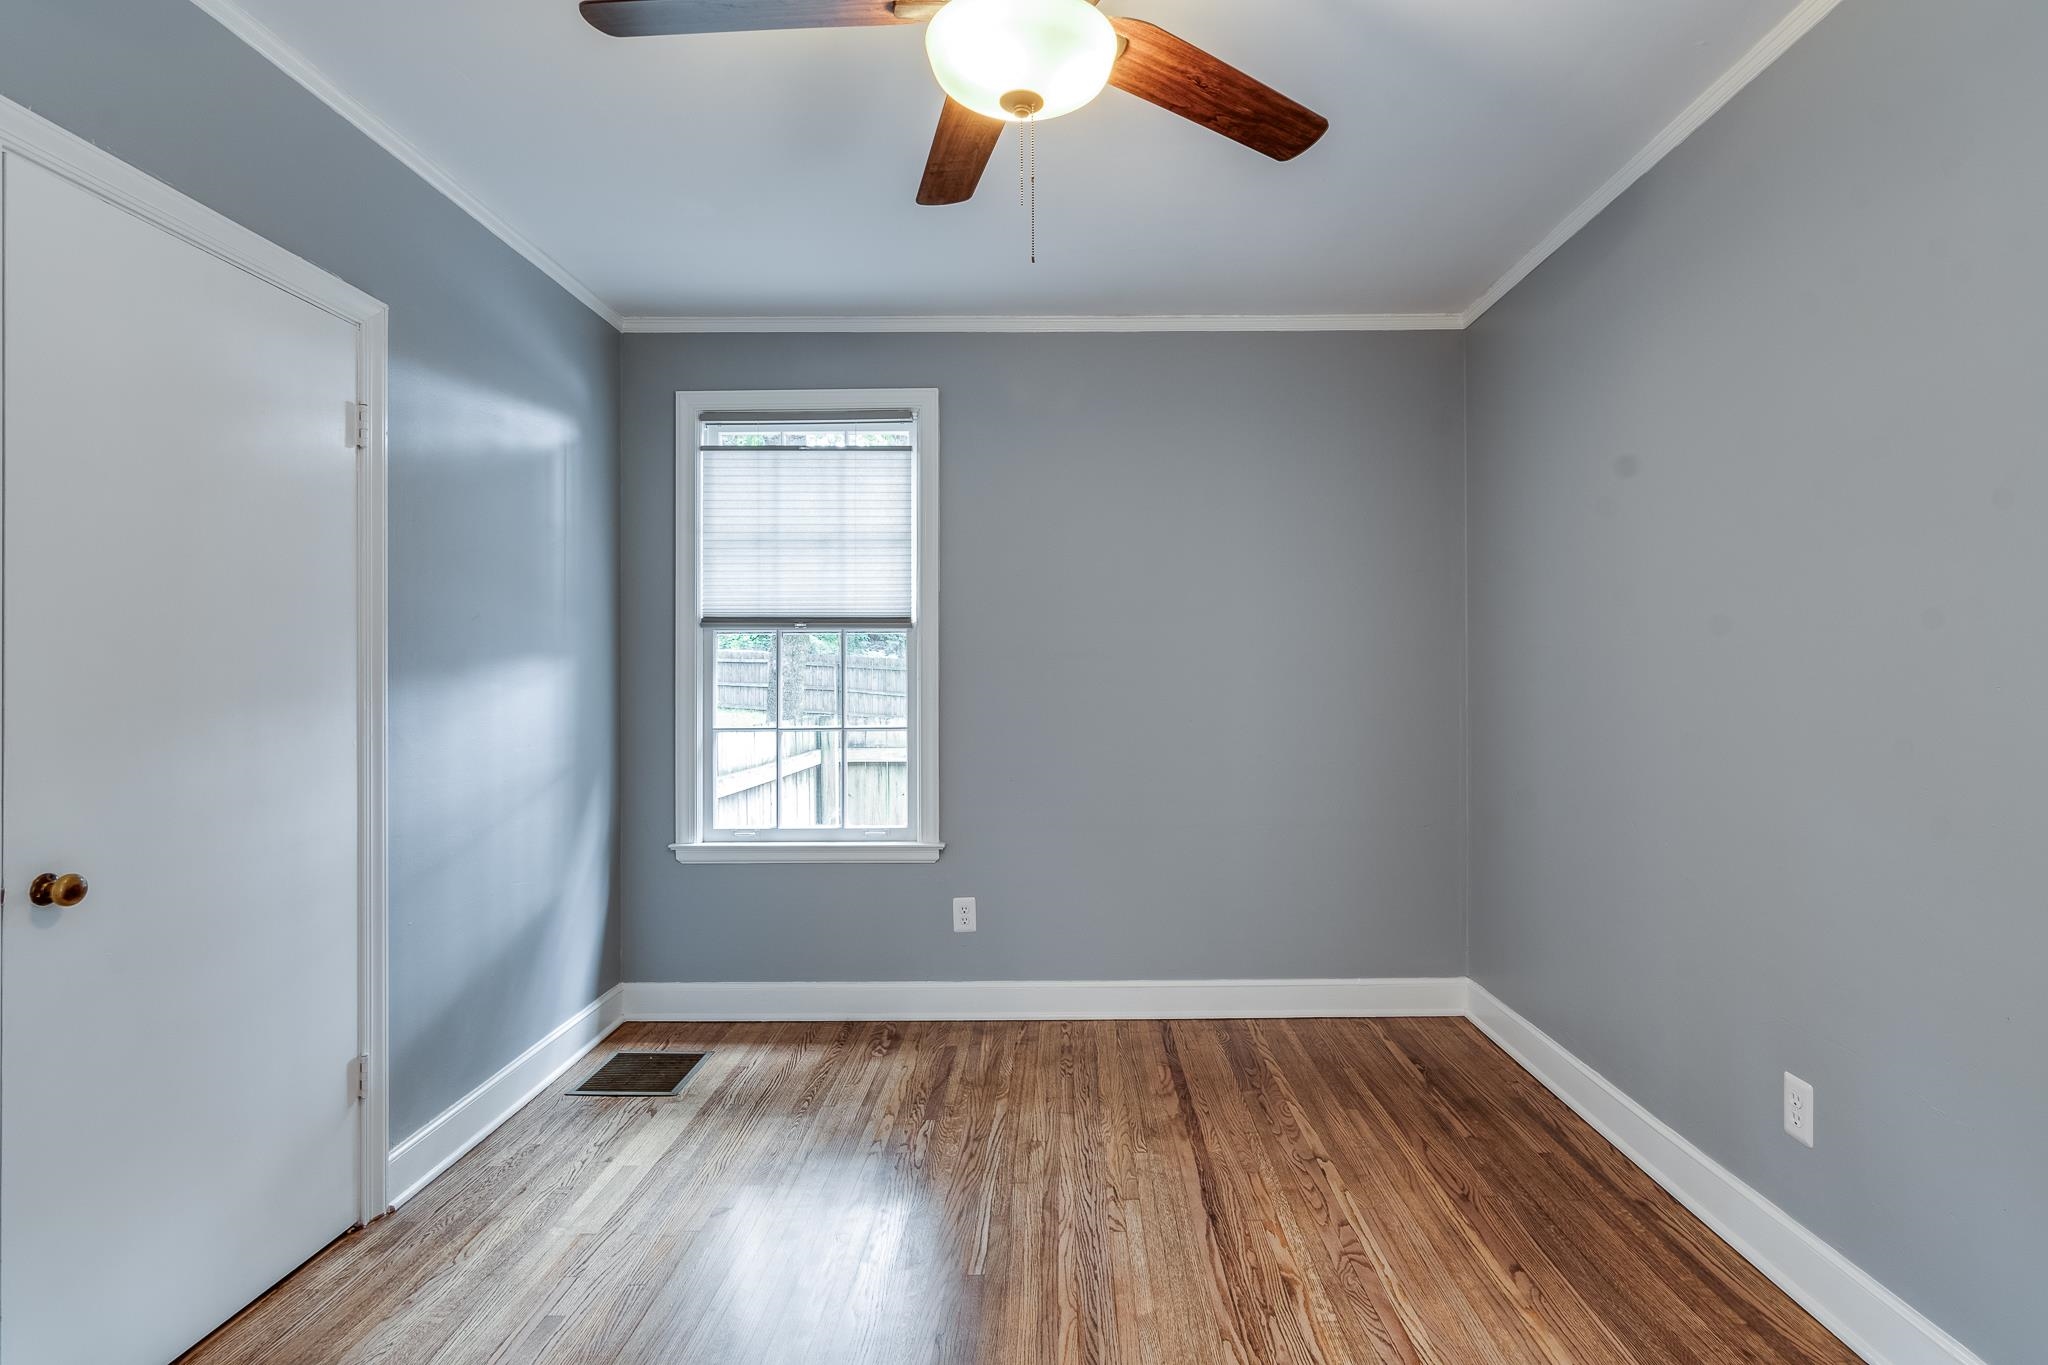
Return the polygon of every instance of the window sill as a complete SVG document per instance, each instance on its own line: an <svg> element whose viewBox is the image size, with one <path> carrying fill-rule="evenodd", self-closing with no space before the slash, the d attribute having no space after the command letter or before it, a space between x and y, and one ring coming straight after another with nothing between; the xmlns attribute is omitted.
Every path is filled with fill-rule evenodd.
<svg viewBox="0 0 2048 1365"><path fill-rule="evenodd" d="M670 846L678 862L686 864L816 863L932 863L938 861L945 844L916 842L751 842L734 841L675 844Z"/></svg>

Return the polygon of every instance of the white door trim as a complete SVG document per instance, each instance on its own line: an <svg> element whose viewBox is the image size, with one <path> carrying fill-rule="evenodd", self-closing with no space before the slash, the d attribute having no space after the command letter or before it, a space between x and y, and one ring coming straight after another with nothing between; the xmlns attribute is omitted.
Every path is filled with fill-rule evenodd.
<svg viewBox="0 0 2048 1365"><path fill-rule="evenodd" d="M381 302L9 99L0 96L0 152L35 163L199 248L356 326L358 335L358 401L368 407L368 420L358 464L357 504L359 891L359 1049L367 1057L358 1162L358 1218L365 1223L387 1211L386 1166L388 1151L388 859L386 837L387 635L387 464L388 308ZM343 438L344 412L336 408L336 440Z"/></svg>
<svg viewBox="0 0 2048 1365"><path fill-rule="evenodd" d="M388 951L389 890L387 789L388 721L388 481L387 473L388 311L380 302L358 321L358 400L367 411L357 471L358 849L359 927L359 1050L364 1060L358 1155L358 1222L368 1223L393 1208L386 1185L389 1152Z"/></svg>

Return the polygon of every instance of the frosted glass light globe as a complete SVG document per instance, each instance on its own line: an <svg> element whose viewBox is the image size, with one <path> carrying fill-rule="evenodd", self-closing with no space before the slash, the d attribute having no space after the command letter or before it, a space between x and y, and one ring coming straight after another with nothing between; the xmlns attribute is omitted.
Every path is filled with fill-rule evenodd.
<svg viewBox="0 0 2048 1365"><path fill-rule="evenodd" d="M1119 44L1109 20L1085 0L949 0L928 23L927 56L938 83L952 99L976 113L1007 121L1021 121L1018 105L1039 102L1034 114L1041 120L1069 113L1091 101L1106 86Z"/></svg>

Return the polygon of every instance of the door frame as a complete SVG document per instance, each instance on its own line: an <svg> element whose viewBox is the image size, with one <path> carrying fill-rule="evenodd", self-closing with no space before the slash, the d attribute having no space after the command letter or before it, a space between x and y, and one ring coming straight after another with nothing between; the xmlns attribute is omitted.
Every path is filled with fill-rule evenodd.
<svg viewBox="0 0 2048 1365"><path fill-rule="evenodd" d="M387 461L388 307L371 296L7 98L0 96L0 162L17 157L46 169L167 232L355 326L357 334L357 402L368 410L357 462L356 529L358 804L358 1046L364 1062L357 1161L358 1224L366 1223L390 1211L386 1186L389 1146L387 741L388 727L388 506ZM334 415L338 443L350 414L339 410ZM0 177L0 213L4 213L4 177Z"/></svg>

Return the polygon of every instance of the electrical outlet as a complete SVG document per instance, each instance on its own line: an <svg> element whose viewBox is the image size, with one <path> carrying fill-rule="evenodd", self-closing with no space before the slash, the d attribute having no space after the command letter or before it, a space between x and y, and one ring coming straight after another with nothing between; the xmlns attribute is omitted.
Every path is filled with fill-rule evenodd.
<svg viewBox="0 0 2048 1365"><path fill-rule="evenodd" d="M1786 1133L1809 1148L1814 1146L1813 1128L1814 1124L1814 1097L1812 1085L1787 1071L1783 1079L1783 1125Z"/></svg>
<svg viewBox="0 0 2048 1365"><path fill-rule="evenodd" d="M976 910L976 900L972 897L955 897L952 903L953 930L957 933L968 933L975 932L977 927Z"/></svg>

